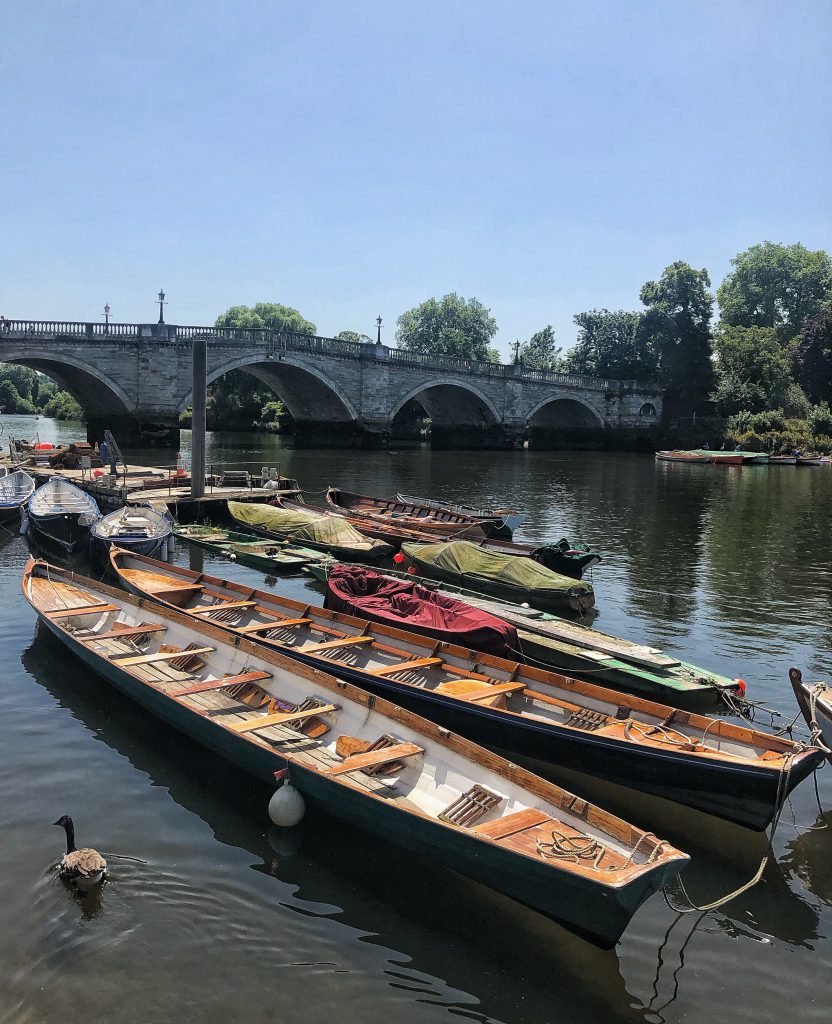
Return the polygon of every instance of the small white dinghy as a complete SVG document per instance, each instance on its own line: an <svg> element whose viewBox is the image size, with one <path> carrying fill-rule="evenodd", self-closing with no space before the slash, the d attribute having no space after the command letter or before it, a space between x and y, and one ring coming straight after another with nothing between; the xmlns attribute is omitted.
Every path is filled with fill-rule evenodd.
<svg viewBox="0 0 832 1024"><path fill-rule="evenodd" d="M18 470L0 478L0 522L6 522L16 518L20 513L21 509L33 494L36 486L34 479L22 470Z"/></svg>
<svg viewBox="0 0 832 1024"><path fill-rule="evenodd" d="M29 517L32 528L41 539L54 544L71 554L83 544L88 542L90 526L101 517L97 503L92 497L63 477L55 476L33 492L28 504Z"/></svg>
<svg viewBox="0 0 832 1024"><path fill-rule="evenodd" d="M136 553L160 558L166 561L168 544L171 533L171 523L163 514L149 507L135 506L128 506L109 513L97 521L90 529L91 541L91 553L100 558L106 559L111 547L115 546Z"/></svg>

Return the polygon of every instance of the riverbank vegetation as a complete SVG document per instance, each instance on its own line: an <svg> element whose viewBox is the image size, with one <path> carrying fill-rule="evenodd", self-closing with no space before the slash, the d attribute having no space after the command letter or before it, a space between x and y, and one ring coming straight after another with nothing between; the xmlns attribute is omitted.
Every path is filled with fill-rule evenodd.
<svg viewBox="0 0 832 1024"><path fill-rule="evenodd" d="M832 399L832 262L826 251L810 251L800 244L784 245L765 241L733 257L730 271L713 294L709 272L679 260L667 266L658 278L645 283L639 293L641 309L592 309L573 316L579 332L575 346L564 353L550 324L513 346L515 360L530 369L654 383L664 389L664 422L654 432L659 442L695 445L703 443L776 451L795 448L828 450L832 443L828 404ZM418 354L434 354L475 361L498 362L501 356L493 344L498 322L480 300L452 293L428 299L399 316L396 333L398 348ZM292 429L291 415L267 383L242 370L233 370L212 383L208 411L208 428L286 432ZM260 328L315 334L317 327L294 308L272 303L231 307L216 319L219 327ZM410 403L406 435L425 436L426 422L419 403ZM346 329L336 336L345 341L369 343L370 336ZM183 426L190 423L190 411L182 415Z"/></svg>
<svg viewBox="0 0 832 1024"><path fill-rule="evenodd" d="M69 392L60 390L55 382L34 370L24 366L0 363L0 413L13 414L41 414L47 417L62 420L83 420L84 416L82 408Z"/></svg>

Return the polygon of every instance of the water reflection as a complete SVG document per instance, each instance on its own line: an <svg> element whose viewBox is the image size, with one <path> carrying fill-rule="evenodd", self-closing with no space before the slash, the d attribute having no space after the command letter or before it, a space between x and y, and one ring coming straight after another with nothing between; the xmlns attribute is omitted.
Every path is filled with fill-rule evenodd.
<svg viewBox="0 0 832 1024"><path fill-rule="evenodd" d="M248 855L248 868L277 882L277 889L260 897L281 909L282 949L291 944L292 918L307 921L300 949L317 950L317 955L290 956L289 964L382 972L386 985L440 1008L457 1007L475 1019L516 1019L518 991L530 1019L546 1020L557 1006L557 1019L568 1020L614 1014L619 1021L642 1019L637 1009L625 1009L629 1002L615 953L599 951L548 920L483 887L383 840L363 833L313 807L299 827L286 834L268 827L265 809L271 790L164 726L73 662L54 670L66 653L47 631L41 629L21 657L27 673L98 740L125 758L154 787L162 787L176 804L208 825L215 842ZM182 864L163 866L153 835L144 835L141 850L150 862L114 860L113 878L102 891L103 914L127 912L116 897L125 890L148 897L147 882L182 914L200 912L200 930L222 932L233 927L244 952L257 957L274 942L248 918L258 913L251 894L225 879L207 908L200 876L217 860L208 849L203 860L185 852L186 836L173 840L184 856ZM375 953L348 953L354 939L374 947ZM179 816L177 827L192 830Z"/></svg>

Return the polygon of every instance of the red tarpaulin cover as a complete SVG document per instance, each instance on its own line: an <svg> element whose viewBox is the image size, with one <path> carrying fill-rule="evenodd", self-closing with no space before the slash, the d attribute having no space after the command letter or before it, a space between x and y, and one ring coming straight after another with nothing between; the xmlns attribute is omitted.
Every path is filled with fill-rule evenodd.
<svg viewBox="0 0 832 1024"><path fill-rule="evenodd" d="M329 575L325 603L325 607L386 625L411 631L476 650L515 660L520 649L518 636L513 626L485 612L416 584L385 576L360 566L335 565Z"/></svg>

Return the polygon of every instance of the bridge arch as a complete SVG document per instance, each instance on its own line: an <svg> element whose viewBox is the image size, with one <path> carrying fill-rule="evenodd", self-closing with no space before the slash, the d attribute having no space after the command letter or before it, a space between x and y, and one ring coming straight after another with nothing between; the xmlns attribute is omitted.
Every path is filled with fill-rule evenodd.
<svg viewBox="0 0 832 1024"><path fill-rule="evenodd" d="M250 354L230 359L208 369L207 381L209 385L215 380L232 370L243 370L260 380L269 387L284 404L296 421L323 421L349 423L359 420L359 415L352 402L337 385L334 381L319 369L308 365L290 354L270 359L261 354ZM181 412L191 404L192 394L190 389L179 402L176 412Z"/></svg>
<svg viewBox="0 0 832 1024"><path fill-rule="evenodd" d="M389 419L391 423L399 412L411 401L417 400L434 423L444 426L491 426L500 422L501 417L493 402L476 387L457 378L444 376L430 379L413 388L397 401L390 410Z"/></svg>
<svg viewBox="0 0 832 1024"><path fill-rule="evenodd" d="M117 382L94 365L71 354L62 352L54 357L45 357L40 349L36 354L24 348L9 350L5 345L0 355L2 362L29 367L51 378L64 390L72 394L85 412L98 418L109 416L121 416L133 412L136 408L136 403Z"/></svg>
<svg viewBox="0 0 832 1024"><path fill-rule="evenodd" d="M564 430L602 428L606 425L603 417L594 407L580 398L571 396L555 395L540 400L531 410L526 418L527 426L531 428Z"/></svg>

